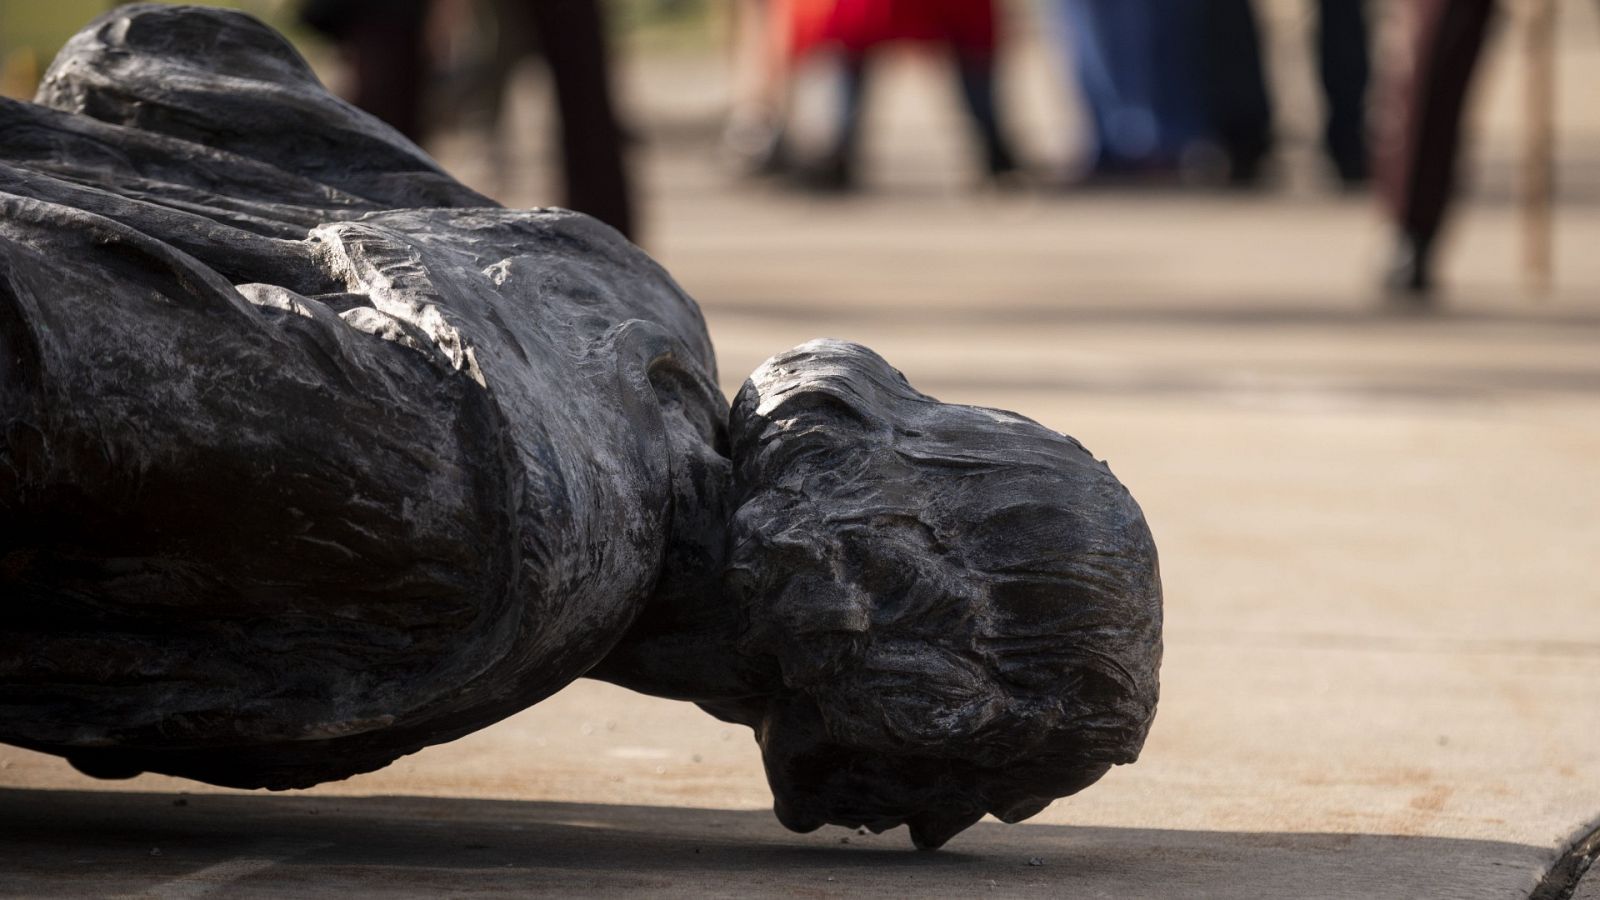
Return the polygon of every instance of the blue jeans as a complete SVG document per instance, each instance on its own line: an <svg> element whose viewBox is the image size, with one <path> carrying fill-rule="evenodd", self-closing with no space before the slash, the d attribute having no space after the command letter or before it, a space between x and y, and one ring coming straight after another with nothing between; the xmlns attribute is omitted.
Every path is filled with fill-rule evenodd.
<svg viewBox="0 0 1600 900"><path fill-rule="evenodd" d="M1199 39L1204 12L1203 0L1059 0L1061 37L1073 59L1093 130L1090 158L1095 171L1122 171L1176 164L1187 147L1207 136Z"/></svg>

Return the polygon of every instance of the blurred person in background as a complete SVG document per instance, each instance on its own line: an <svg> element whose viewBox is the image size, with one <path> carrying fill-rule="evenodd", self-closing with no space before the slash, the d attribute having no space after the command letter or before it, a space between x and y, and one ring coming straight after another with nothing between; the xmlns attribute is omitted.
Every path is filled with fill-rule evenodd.
<svg viewBox="0 0 1600 900"><path fill-rule="evenodd" d="M1203 0L1206 10L1203 34L1208 50L1209 109L1216 138L1227 159L1229 183L1248 188L1260 183L1274 141L1272 101L1266 78L1259 24L1251 0ZM1317 0L1316 40L1320 80L1325 101L1324 149L1342 187L1358 189L1371 180L1366 119L1366 100L1370 78L1369 25L1365 0Z"/></svg>
<svg viewBox="0 0 1600 900"><path fill-rule="evenodd" d="M1411 7L1413 33L1411 65L1393 91L1394 106L1379 161L1382 192L1395 234L1395 245L1384 283L1393 301L1402 306L1423 309L1431 305L1430 294L1434 284L1432 266L1437 240L1454 194L1462 131L1462 117L1469 89L1495 8L1496 0L1415 0Z"/></svg>
<svg viewBox="0 0 1600 900"><path fill-rule="evenodd" d="M563 205L599 218L631 238L635 235L632 193L624 157L623 132L613 99L610 58L604 14L600 0L494 0L497 40L493 100L498 105L515 59L536 48L549 68L558 107L564 181ZM335 42L352 67L351 101L417 142L425 135L424 95L433 66L425 40L432 6L428 0L307 0L300 7L300 19ZM471 17L456 16L459 21L472 22Z"/></svg>
<svg viewBox="0 0 1600 900"><path fill-rule="evenodd" d="M991 181L1003 182L1018 171L1018 162L1000 121L996 87L999 14L994 0L833 0L826 19L805 23L822 25L814 39L802 33L795 42L795 52L803 53L812 46L833 49L839 54L843 82L832 141L821 160L801 169L802 185L818 190L839 191L854 189L858 181L860 135L872 54L888 43L902 41L941 44L951 50L964 104L981 145L984 171ZM814 13L814 3L797 5Z"/></svg>
<svg viewBox="0 0 1600 900"><path fill-rule="evenodd" d="M788 170L790 161L787 133L794 74L803 59L820 41L833 7L833 0L736 0L732 5L732 36L733 98L723 137L724 148L744 174L759 176L782 174Z"/></svg>
<svg viewBox="0 0 1600 900"><path fill-rule="evenodd" d="M624 133L613 96L611 55L604 11L599 0L498 0L502 29L531 28L553 80L558 107L566 206L600 219L630 238L636 236L631 185L624 155Z"/></svg>
<svg viewBox="0 0 1600 900"><path fill-rule="evenodd" d="M1175 181L1181 176L1188 157L1210 137L1200 84L1202 49L1195 40L1203 22L1204 0L1058 0L1058 34L1072 65L1090 119L1085 169L1072 184L1125 184Z"/></svg>
<svg viewBox="0 0 1600 900"><path fill-rule="evenodd" d="M350 69L350 102L384 121L415 143L423 136L422 100L430 67L424 37L430 6L429 0L307 0L299 8L300 21L333 41Z"/></svg>

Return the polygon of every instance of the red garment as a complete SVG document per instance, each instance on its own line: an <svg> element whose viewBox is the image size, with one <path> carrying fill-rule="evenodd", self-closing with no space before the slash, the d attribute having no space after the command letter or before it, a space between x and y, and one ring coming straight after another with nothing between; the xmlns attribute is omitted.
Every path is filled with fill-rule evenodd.
<svg viewBox="0 0 1600 900"><path fill-rule="evenodd" d="M860 54L882 43L900 40L946 43L964 54L986 56L995 53L998 15L994 0L833 0L831 13L814 42L837 44L849 53ZM796 51L803 52L811 42L797 36ZM816 7L818 3L797 2L796 7Z"/></svg>
<svg viewBox="0 0 1600 900"><path fill-rule="evenodd" d="M789 52L795 60L803 57L828 39L829 26L834 12L835 0L789 0L777 4L777 9L786 10L789 32Z"/></svg>

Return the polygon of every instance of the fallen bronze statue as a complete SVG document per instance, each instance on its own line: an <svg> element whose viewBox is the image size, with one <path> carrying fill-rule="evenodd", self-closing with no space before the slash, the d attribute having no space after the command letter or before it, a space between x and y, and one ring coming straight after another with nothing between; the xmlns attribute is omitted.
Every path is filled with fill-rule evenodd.
<svg viewBox="0 0 1600 900"><path fill-rule="evenodd" d="M115 778L151 771L243 788L299 788L368 771L501 720L585 676L694 704L755 731L782 824L803 832L828 823L881 830L906 823L917 846L937 847L987 813L1015 823L1137 757L1156 708L1162 610L1156 551L1140 509L1107 467L1073 440L1014 413L942 403L918 392L880 357L859 344L817 340L772 357L726 403L699 308L658 265L608 227L567 210L507 210L456 182L394 131L327 93L287 41L249 16L215 9L123 6L87 26L59 54L32 103L0 100L0 741L63 756L87 775Z"/></svg>

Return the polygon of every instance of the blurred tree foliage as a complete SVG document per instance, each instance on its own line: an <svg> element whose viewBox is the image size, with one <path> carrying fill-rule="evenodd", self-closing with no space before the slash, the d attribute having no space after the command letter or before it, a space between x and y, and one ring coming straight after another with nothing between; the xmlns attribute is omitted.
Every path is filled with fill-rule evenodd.
<svg viewBox="0 0 1600 900"><path fill-rule="evenodd" d="M609 5L613 27L629 49L638 52L704 51L722 45L729 9L736 0L610 0Z"/></svg>

